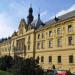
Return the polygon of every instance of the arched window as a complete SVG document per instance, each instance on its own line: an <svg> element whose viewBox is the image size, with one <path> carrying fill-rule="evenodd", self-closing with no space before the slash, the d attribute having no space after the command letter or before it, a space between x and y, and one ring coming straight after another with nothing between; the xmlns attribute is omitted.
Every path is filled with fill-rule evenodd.
<svg viewBox="0 0 75 75"><path fill-rule="evenodd" d="M72 25L68 25L68 32L72 32Z"/></svg>
<svg viewBox="0 0 75 75"><path fill-rule="evenodd" d="M40 39L40 34L38 34L38 39Z"/></svg>
<svg viewBox="0 0 75 75"><path fill-rule="evenodd" d="M68 45L73 45L73 38L74 37L70 36L68 38Z"/></svg>
<svg viewBox="0 0 75 75"><path fill-rule="evenodd" d="M52 36L52 31L49 31L49 36Z"/></svg>

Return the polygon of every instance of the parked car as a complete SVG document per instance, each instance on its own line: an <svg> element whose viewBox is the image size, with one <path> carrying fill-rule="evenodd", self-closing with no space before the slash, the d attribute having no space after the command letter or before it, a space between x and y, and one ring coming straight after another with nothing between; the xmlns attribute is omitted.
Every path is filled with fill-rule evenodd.
<svg viewBox="0 0 75 75"><path fill-rule="evenodd" d="M57 75L57 71L55 70L48 70L47 73L47 75Z"/></svg>
<svg viewBox="0 0 75 75"><path fill-rule="evenodd" d="M75 75L75 72L73 72L72 75Z"/></svg>
<svg viewBox="0 0 75 75"><path fill-rule="evenodd" d="M67 70L58 70L57 73L57 75L71 75L71 72Z"/></svg>

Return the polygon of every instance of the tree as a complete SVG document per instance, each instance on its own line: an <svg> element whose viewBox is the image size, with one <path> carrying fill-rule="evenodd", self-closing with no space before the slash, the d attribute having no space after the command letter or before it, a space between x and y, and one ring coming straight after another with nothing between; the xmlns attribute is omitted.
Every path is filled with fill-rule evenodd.
<svg viewBox="0 0 75 75"><path fill-rule="evenodd" d="M5 71L12 67L13 62L12 64L13 61L13 58L10 56L4 56L0 58L0 69Z"/></svg>
<svg viewBox="0 0 75 75"><path fill-rule="evenodd" d="M12 68L11 71L13 73L13 75L43 75L43 69L37 63L33 58L23 59L23 58L17 57L15 58L16 60L15 60L15 63ZM17 58L17 59L16 58Z"/></svg>

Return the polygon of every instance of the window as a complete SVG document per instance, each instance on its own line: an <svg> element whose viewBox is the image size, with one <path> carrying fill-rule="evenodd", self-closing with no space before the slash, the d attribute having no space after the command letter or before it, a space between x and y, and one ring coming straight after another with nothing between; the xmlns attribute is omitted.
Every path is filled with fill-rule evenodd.
<svg viewBox="0 0 75 75"><path fill-rule="evenodd" d="M44 38L44 33L42 33L42 38Z"/></svg>
<svg viewBox="0 0 75 75"><path fill-rule="evenodd" d="M30 36L28 36L28 44L30 44Z"/></svg>
<svg viewBox="0 0 75 75"><path fill-rule="evenodd" d="M61 63L61 56L58 56L58 63Z"/></svg>
<svg viewBox="0 0 75 75"><path fill-rule="evenodd" d="M30 50L30 45L28 45L28 50Z"/></svg>
<svg viewBox="0 0 75 75"><path fill-rule="evenodd" d="M28 50L30 50L30 36L28 36Z"/></svg>
<svg viewBox="0 0 75 75"><path fill-rule="evenodd" d="M41 48L44 49L44 41L42 41L42 43Z"/></svg>
<svg viewBox="0 0 75 75"><path fill-rule="evenodd" d="M30 36L28 36L28 40L30 40Z"/></svg>
<svg viewBox="0 0 75 75"><path fill-rule="evenodd" d="M59 27L57 30L57 34L60 35L61 33L61 29Z"/></svg>
<svg viewBox="0 0 75 75"><path fill-rule="evenodd" d="M73 39L71 35L69 38L68 36L68 45L73 45Z"/></svg>
<svg viewBox="0 0 75 75"><path fill-rule="evenodd" d="M38 34L38 39L40 39L40 34Z"/></svg>
<svg viewBox="0 0 75 75"><path fill-rule="evenodd" d="M17 45L16 43L17 47L15 48L14 49L18 48L16 49L18 50L24 50L25 38L24 38L17 40ZM14 43L14 42L13 41L13 43ZM14 46L13 45L13 47L14 47Z"/></svg>
<svg viewBox="0 0 75 75"><path fill-rule="evenodd" d="M49 48L52 48L53 47L52 42L52 40L49 40Z"/></svg>
<svg viewBox="0 0 75 75"><path fill-rule="evenodd" d="M41 62L44 62L44 56L41 56Z"/></svg>
<svg viewBox="0 0 75 75"><path fill-rule="evenodd" d="M52 36L52 31L49 31L49 36Z"/></svg>
<svg viewBox="0 0 75 75"><path fill-rule="evenodd" d="M70 55L69 58L69 63L73 63L73 55Z"/></svg>
<svg viewBox="0 0 75 75"><path fill-rule="evenodd" d="M49 56L49 61L51 64L52 60L52 56Z"/></svg>
<svg viewBox="0 0 75 75"><path fill-rule="evenodd" d="M58 39L57 40L57 46L60 47L62 46L62 39L60 38Z"/></svg>
<svg viewBox="0 0 75 75"><path fill-rule="evenodd" d="M37 45L37 49L40 49L40 42L38 42Z"/></svg>
<svg viewBox="0 0 75 75"><path fill-rule="evenodd" d="M68 32L72 32L72 25L68 25Z"/></svg>
<svg viewBox="0 0 75 75"><path fill-rule="evenodd" d="M37 58L37 63L39 63L39 55Z"/></svg>

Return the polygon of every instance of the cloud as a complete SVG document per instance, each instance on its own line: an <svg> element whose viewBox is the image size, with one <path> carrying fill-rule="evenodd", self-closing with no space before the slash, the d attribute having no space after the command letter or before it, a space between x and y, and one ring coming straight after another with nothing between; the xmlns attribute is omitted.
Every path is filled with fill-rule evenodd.
<svg viewBox="0 0 75 75"><path fill-rule="evenodd" d="M0 38L4 37L8 37L8 36L12 35L12 34L17 28L19 23L19 19L20 19L27 16L28 12L28 10L27 12L28 6L23 2L19 3L14 1L14 2L9 3L8 8L8 10L4 10L3 12L0 12ZM75 4L73 4L69 9L63 10L62 10L56 14L56 16L60 16L69 12L75 10ZM41 11L40 15L43 21L49 20L48 19L49 16L48 15L48 10L46 10L42 12ZM35 19L37 19L37 17L39 16L35 15ZM54 16L50 17L52 18L56 17ZM15 21L18 20L17 22ZM50 18L49 17L49 19L50 19ZM16 27L16 25L17 25L17 26Z"/></svg>
<svg viewBox="0 0 75 75"><path fill-rule="evenodd" d="M65 14L74 10L75 10L75 4L73 4L69 9L63 10L62 10L56 14L57 17ZM56 16L52 16L51 19L55 17Z"/></svg>
<svg viewBox="0 0 75 75"><path fill-rule="evenodd" d="M8 15L7 13L0 13L0 38L5 37L9 37L7 36L11 35L14 30L13 26L11 24L11 19Z"/></svg>
<svg viewBox="0 0 75 75"><path fill-rule="evenodd" d="M18 29L17 28L19 24L17 24L18 21L17 20L21 19L22 17L23 19L26 14L25 10L26 12L26 10L24 5L22 4L20 4L16 2L11 2L13 3L9 3L8 8L9 9L2 11L4 12L0 12L0 38L11 36L14 31ZM13 11L14 11L14 12L13 13ZM17 22L16 23L16 21L17 21Z"/></svg>

